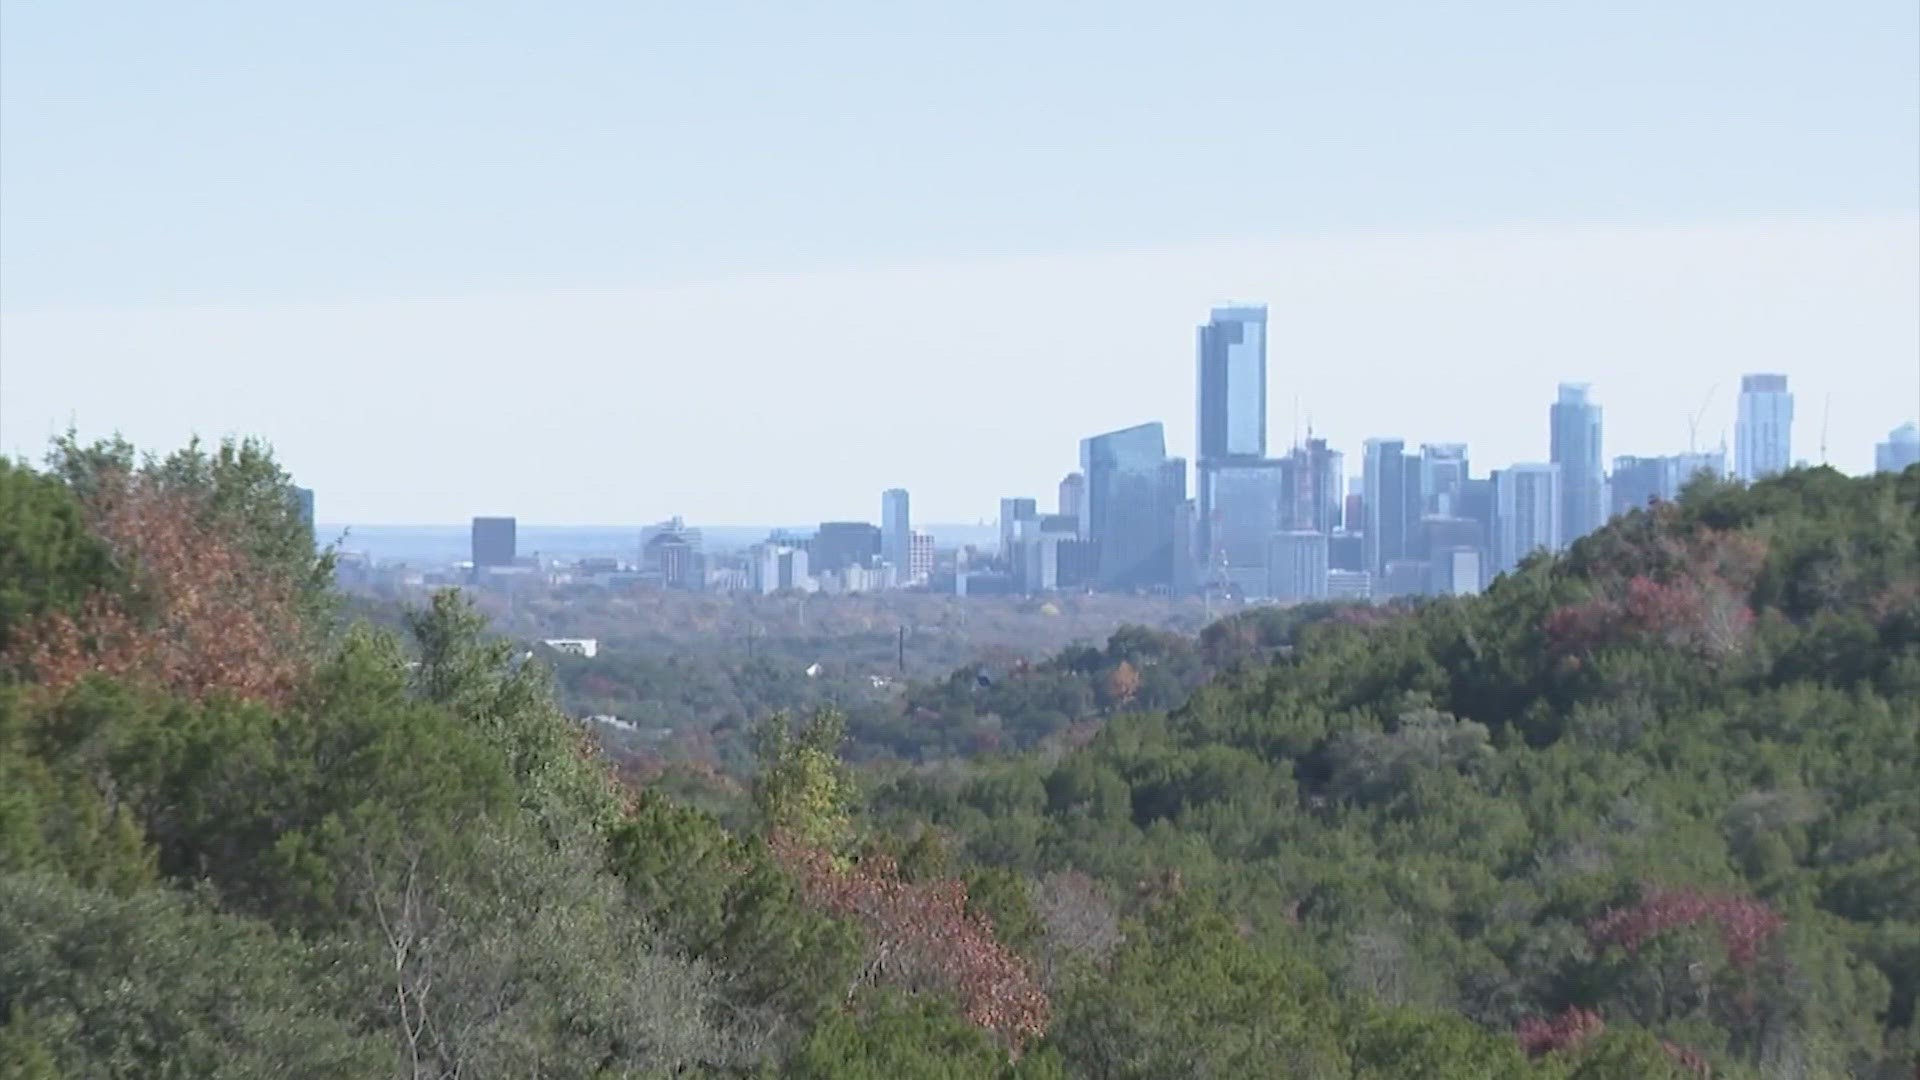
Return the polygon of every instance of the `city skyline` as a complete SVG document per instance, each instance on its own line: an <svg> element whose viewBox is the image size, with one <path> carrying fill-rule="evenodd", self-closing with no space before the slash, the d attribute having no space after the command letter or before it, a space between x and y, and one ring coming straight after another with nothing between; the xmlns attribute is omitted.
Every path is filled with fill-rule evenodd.
<svg viewBox="0 0 1920 1080"><path fill-rule="evenodd" d="M1681 452L1696 413L1703 447L1733 440L1735 381L1747 371L1788 375L1802 410L1802 457L1829 413L1829 460L1851 473L1871 469L1876 441L1920 409L1920 8L1887 0L1754 13L1727 0L1675 6L1407 7L1386 18L1342 7L1241 6L1229 21L1151 4L1075 11L993 3L954 12L758 11L585 4L536 15L495 5L463 12L454 48L442 13L346 1L291 35L269 13L154 5L99 19L69 5L0 1L0 451L35 455L66 425L159 448L228 434L264 436L333 522L429 524L509 510L528 522L785 522L870 516L873 491L905 484L926 521L981 521L1008 491L1041 494L1083 435L1158 419L1178 454L1195 457L1194 328L1210 307L1244 299L1269 305L1268 453L1276 456L1309 427L1349 454L1383 431L1419 445L1466 439L1485 463L1547 458L1536 415L1558 381L1587 381L1607 406L1608 454Z"/></svg>

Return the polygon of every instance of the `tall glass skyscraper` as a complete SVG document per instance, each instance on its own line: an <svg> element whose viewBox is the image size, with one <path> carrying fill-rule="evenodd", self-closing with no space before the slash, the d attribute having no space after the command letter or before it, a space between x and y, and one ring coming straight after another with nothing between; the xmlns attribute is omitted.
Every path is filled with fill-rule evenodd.
<svg viewBox="0 0 1920 1080"><path fill-rule="evenodd" d="M1550 410L1551 462L1559 467L1561 543L1570 543L1599 528L1606 521L1607 509L1605 470L1602 454L1602 408L1590 400L1588 384L1562 383L1559 388L1559 397Z"/></svg>
<svg viewBox="0 0 1920 1080"><path fill-rule="evenodd" d="M1186 498L1186 461L1166 456L1163 425L1155 421L1085 439L1081 442L1081 469L1086 481L1086 534L1097 547L1096 581L1102 588L1122 590L1171 587L1174 583L1175 535Z"/></svg>
<svg viewBox="0 0 1920 1080"><path fill-rule="evenodd" d="M1787 470L1791 465L1791 430L1793 418L1793 398L1788 389L1787 376L1778 374L1750 374L1742 377L1735 432L1735 468L1739 479L1749 482Z"/></svg>
<svg viewBox="0 0 1920 1080"><path fill-rule="evenodd" d="M1263 305L1216 307L1207 323L1198 330L1198 459L1201 463L1228 457L1265 457L1267 450L1267 402L1266 348L1267 308Z"/></svg>
<svg viewBox="0 0 1920 1080"><path fill-rule="evenodd" d="M1515 465L1493 473L1495 532L1493 546L1495 574L1510 572L1527 556L1537 551L1559 551L1563 545L1561 516L1562 503L1558 465L1532 463Z"/></svg>
<svg viewBox="0 0 1920 1080"><path fill-rule="evenodd" d="M894 567L904 582L909 574L911 551L911 526L909 508L909 493L904 489L896 488L884 491L882 495L882 513L881 538L883 558Z"/></svg>
<svg viewBox="0 0 1920 1080"><path fill-rule="evenodd" d="M1387 563L1409 558L1413 550L1413 540L1421 515L1421 458L1405 454L1404 440L1396 438L1371 438L1364 443L1363 482L1365 515L1364 548L1367 567L1378 579Z"/></svg>

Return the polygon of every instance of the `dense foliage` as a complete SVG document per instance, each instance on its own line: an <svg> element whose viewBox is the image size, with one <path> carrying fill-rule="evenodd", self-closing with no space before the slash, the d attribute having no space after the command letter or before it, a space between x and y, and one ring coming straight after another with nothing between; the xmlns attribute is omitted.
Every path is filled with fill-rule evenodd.
<svg viewBox="0 0 1920 1080"><path fill-rule="evenodd" d="M1920 471L1863 481L1801 472L1750 490L1701 489L1504 579L1488 596L1403 611L1269 613L1220 624L1195 641L1135 630L1039 663L989 666L904 690L888 731L829 709L761 719L750 791L704 790L733 824L610 768L580 724L557 708L550 673L455 593L442 594L384 628L343 620L271 456L251 442L139 461L125 445L65 441L44 473L0 464L0 1075L44 1077L415 1077L568 1076L1576 1078L1910 1076L1920 981ZM862 730L895 761L857 772L840 753ZM984 716L1012 735L980 741Z"/></svg>
<svg viewBox="0 0 1920 1080"><path fill-rule="evenodd" d="M1285 657L1210 682L1179 708L1116 717L1081 751L901 777L876 793L875 808L909 830L931 819L971 861L1029 875L1079 869L1119 890L1171 874L1235 923L1245 964L1290 957L1331 982L1342 1000L1468 1018L1482 1031L1513 1032L1545 1061L1604 1033L1646 1032L1686 1068L1780 1076L1912 1076L1920 963L1920 471L1858 480L1815 469L1748 488L1708 486L1615 523L1559 559L1536 559L1480 597L1314 622ZM1180 1075L1171 1066L1111 1069L1106 1075ZM1137 1008L1126 1030L1178 1014ZM1120 995L1124 980L1106 979L1094 993Z"/></svg>

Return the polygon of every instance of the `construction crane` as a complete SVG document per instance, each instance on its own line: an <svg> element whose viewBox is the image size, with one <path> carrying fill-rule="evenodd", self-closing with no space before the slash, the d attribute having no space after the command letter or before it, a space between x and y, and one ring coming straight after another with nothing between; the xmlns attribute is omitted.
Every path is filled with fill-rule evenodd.
<svg viewBox="0 0 1920 1080"><path fill-rule="evenodd" d="M1689 415L1688 419L1689 427L1689 453L1697 452L1697 429L1700 421L1711 404L1718 387L1717 381L1709 389L1698 410Z"/></svg>

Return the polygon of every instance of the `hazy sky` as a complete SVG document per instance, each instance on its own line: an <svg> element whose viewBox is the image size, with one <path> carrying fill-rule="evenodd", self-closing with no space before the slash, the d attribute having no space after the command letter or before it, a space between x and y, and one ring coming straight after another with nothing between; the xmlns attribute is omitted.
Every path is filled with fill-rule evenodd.
<svg viewBox="0 0 1920 1080"><path fill-rule="evenodd" d="M1298 410L1351 457L1369 434L1470 443L1476 469L1546 456L1547 408L1559 379L1589 381L1606 411L1606 455L1684 449L1688 415L1707 403L1701 443L1729 434L1740 372L1785 371L1799 398L1795 454L1816 460L1824 413L1832 463L1861 471L1889 428L1920 413L1920 12L1911 1L1342 4L727 4L62 4L0 0L0 449L33 450L66 422L164 449L195 432L265 435L333 522L449 522L498 511L541 522L641 522L676 513L715 524L877 516L881 487L909 486L921 520L991 518L1000 494L1051 495L1084 434L1160 418L1176 453L1192 454L1194 327L1218 301L1271 305L1271 441L1286 445Z"/></svg>

